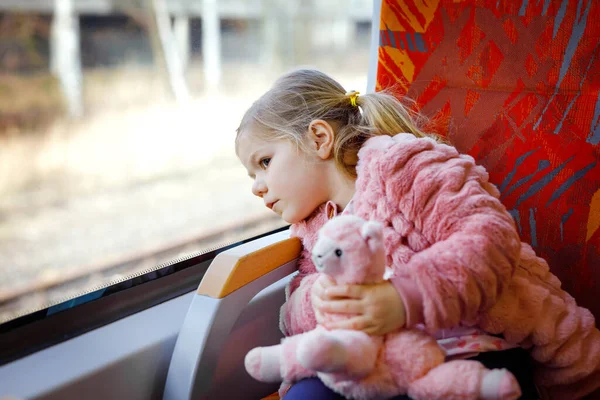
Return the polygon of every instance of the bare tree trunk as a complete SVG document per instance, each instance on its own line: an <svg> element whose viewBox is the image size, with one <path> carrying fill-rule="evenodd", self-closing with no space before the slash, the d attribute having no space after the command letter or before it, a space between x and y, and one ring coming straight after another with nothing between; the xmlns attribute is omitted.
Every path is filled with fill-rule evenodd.
<svg viewBox="0 0 600 400"><path fill-rule="evenodd" d="M204 73L206 87L209 91L218 88L221 77L221 60L220 49L221 45L220 24L218 10L217 0L203 0L203 20L202 29Z"/></svg>
<svg viewBox="0 0 600 400"><path fill-rule="evenodd" d="M78 17L74 12L72 0L54 0L54 12L51 33L51 44L50 69L52 73L58 76L61 86L67 102L69 115L72 117L79 117L83 115L82 77L79 35L79 22Z"/></svg>
<svg viewBox="0 0 600 400"><path fill-rule="evenodd" d="M185 79L184 68L180 55L178 53L177 45L171 24L165 0L148 0L152 16L149 28L154 54L160 54L165 63L171 89L177 101L182 102L189 100L189 93Z"/></svg>
<svg viewBox="0 0 600 400"><path fill-rule="evenodd" d="M178 53L180 57L182 65L184 71L186 70L189 63L190 55L190 28L189 17L185 16L176 16L174 23L174 33L177 45Z"/></svg>

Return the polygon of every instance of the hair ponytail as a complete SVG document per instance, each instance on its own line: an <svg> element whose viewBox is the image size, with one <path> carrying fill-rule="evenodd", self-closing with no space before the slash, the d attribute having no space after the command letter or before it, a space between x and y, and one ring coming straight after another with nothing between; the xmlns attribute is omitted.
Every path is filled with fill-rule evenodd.
<svg viewBox="0 0 600 400"><path fill-rule="evenodd" d="M267 140L287 139L292 141L301 149L309 152L305 138L310 123L317 118L335 123L337 128L333 149L333 157L337 165L351 176L356 176L357 154L366 140L377 135L395 135L399 133L410 133L418 137L436 137L423 133L421 126L424 119L389 92L384 91L357 96L356 92L346 92L340 84L322 72L302 69L291 72L278 79L270 90L258 99L245 114L237 130L236 144L242 132L252 130Z"/></svg>
<svg viewBox="0 0 600 400"><path fill-rule="evenodd" d="M418 137L424 137L428 136L420 129L423 123L423 117L415 112L411 112L411 107L405 104L393 95L383 91L362 95L357 98L357 105L362 109L362 121L361 125L372 127L375 134L393 136L399 133L410 133Z"/></svg>

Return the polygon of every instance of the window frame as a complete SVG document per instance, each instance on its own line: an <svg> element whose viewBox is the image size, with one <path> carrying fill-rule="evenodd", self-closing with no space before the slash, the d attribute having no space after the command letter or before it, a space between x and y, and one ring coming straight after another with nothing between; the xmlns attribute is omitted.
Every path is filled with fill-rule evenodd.
<svg viewBox="0 0 600 400"><path fill-rule="evenodd" d="M132 277L119 283L76 297L67 301L0 324L0 366L80 335L195 290L212 261L219 253L248 242L288 229L289 224L277 229L181 260L168 263L142 275Z"/></svg>

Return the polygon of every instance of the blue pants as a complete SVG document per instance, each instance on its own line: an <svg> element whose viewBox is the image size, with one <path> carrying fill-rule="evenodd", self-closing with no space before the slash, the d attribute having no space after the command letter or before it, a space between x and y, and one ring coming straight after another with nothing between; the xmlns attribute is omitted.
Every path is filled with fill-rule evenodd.
<svg viewBox="0 0 600 400"><path fill-rule="evenodd" d="M505 368L513 373L521 387L522 393L521 400L538 400L539 396L533 383L532 364L529 354L524 350L519 348L502 351L482 353L472 359L479 361L488 368ZM345 398L326 387L318 378L308 378L298 382L291 387L285 396L284 400L302 400L306 399L315 400L343 400ZM400 395L390 400L411 400L407 395Z"/></svg>

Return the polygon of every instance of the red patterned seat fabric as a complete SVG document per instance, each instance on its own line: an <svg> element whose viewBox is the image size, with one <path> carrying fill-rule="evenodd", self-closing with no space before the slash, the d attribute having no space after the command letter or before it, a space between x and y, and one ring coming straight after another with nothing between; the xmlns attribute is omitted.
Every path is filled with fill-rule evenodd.
<svg viewBox="0 0 600 400"><path fill-rule="evenodd" d="M522 239L532 244L538 254L548 260L552 271L561 279L564 288L600 319L600 141L600 0L471 0L459 1L437 0L383 0L380 22L379 54L376 90L390 88L415 100L418 108L434 122L437 130L461 151L470 154L489 170L492 182L502 191L501 199L515 219Z"/></svg>

